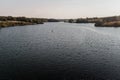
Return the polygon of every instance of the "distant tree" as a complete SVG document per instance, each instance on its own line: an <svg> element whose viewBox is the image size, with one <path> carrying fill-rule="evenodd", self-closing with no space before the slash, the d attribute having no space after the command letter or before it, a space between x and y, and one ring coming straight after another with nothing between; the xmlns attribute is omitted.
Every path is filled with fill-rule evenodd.
<svg viewBox="0 0 120 80"><path fill-rule="evenodd" d="M69 23L73 23L75 21L73 19L69 19L68 21Z"/></svg>
<svg viewBox="0 0 120 80"><path fill-rule="evenodd" d="M55 19L48 19L48 22L59 22L59 20Z"/></svg>
<svg viewBox="0 0 120 80"><path fill-rule="evenodd" d="M88 23L88 20L86 19L78 19L77 18L76 23Z"/></svg>

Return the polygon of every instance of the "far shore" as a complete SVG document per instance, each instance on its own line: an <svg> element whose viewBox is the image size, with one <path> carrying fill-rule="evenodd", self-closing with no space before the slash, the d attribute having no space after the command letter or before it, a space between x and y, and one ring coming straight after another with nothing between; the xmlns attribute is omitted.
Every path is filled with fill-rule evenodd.
<svg viewBox="0 0 120 80"><path fill-rule="evenodd" d="M120 27L120 21L111 21L109 22L101 22L95 23L95 26L98 27Z"/></svg>
<svg viewBox="0 0 120 80"><path fill-rule="evenodd" d="M5 16L0 16L0 28L7 27L18 26L33 25L40 24L44 24L46 22L61 22L76 23L95 23L95 27L120 27L120 16L105 17L99 17L101 18L97 17L89 18L85 18L71 19L55 19L51 18L53 19L41 18L34 18L20 17Z"/></svg>
<svg viewBox="0 0 120 80"><path fill-rule="evenodd" d="M98 27L120 27L120 16L112 16L110 17L103 17L97 18L99 17L89 18L84 18L72 19L66 20L66 22L73 23L95 23L95 26Z"/></svg>

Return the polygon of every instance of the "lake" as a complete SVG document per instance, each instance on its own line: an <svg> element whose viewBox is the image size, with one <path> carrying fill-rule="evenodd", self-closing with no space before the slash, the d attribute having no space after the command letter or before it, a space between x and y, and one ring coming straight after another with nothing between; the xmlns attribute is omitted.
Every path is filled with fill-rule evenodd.
<svg viewBox="0 0 120 80"><path fill-rule="evenodd" d="M0 30L0 80L120 80L120 28L115 28L111 27L107 28L103 27L94 27L94 24L80 24L57 22L59 23L46 23L42 25L17 26L16 27L2 28Z"/></svg>

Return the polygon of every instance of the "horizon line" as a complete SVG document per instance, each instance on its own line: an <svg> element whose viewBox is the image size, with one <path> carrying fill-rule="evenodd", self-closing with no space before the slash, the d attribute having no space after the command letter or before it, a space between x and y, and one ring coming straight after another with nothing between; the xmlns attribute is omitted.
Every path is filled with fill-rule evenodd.
<svg viewBox="0 0 120 80"><path fill-rule="evenodd" d="M2 16L5 17L10 17L8 16L15 17L20 17L33 18L37 18L50 19L73 19L86 18L100 18L111 17L120 16L120 15L115 15L113 16L114 15L108 16L99 16L89 17L85 16L87 17L80 17L76 18L78 17L74 18L60 18L48 17L41 17L29 16L24 16L26 15L22 16L24 15L19 16L7 15L0 15L2 18Z"/></svg>

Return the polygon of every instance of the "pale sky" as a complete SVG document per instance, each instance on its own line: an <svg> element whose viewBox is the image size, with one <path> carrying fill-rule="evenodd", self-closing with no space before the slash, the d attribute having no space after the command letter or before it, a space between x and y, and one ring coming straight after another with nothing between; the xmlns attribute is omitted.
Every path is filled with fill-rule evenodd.
<svg viewBox="0 0 120 80"><path fill-rule="evenodd" d="M0 0L0 16L21 16L32 17L49 18L73 18L90 17L98 17L111 16L120 15L120 0Z"/></svg>

